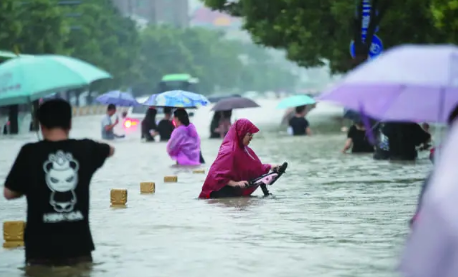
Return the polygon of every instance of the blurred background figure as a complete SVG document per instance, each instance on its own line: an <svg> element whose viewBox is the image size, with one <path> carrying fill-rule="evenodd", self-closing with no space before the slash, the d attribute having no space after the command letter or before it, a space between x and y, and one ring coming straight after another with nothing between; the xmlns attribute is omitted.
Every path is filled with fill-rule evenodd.
<svg viewBox="0 0 458 277"><path fill-rule="evenodd" d="M201 162L200 139L195 127L192 123L190 123L188 114L185 109L177 109L174 113L174 119L176 127L172 133L171 137L167 144L167 152L172 159L176 161L178 165L199 165L203 162Z"/></svg>
<svg viewBox="0 0 458 277"><path fill-rule="evenodd" d="M342 153L346 153L351 147L351 153L370 153L374 152L374 146L370 142L366 134L366 129L361 119L357 119L351 127L349 128L346 141Z"/></svg>
<svg viewBox="0 0 458 277"><path fill-rule="evenodd" d="M102 122L102 139L107 140L111 140L115 139L115 135L113 129L119 122L119 121L118 117L113 124L111 118L116 112L116 106L112 104L110 104L109 106L108 104L106 115L103 117Z"/></svg>
<svg viewBox="0 0 458 277"><path fill-rule="evenodd" d="M142 137L143 138L148 142L150 142L154 141L154 136L155 138L157 128L156 119L157 110L153 107L150 107L146 112L145 117L142 121L141 125L141 129Z"/></svg>
<svg viewBox="0 0 458 277"><path fill-rule="evenodd" d="M212 120L210 124L210 137L211 139L215 138L219 138L221 137L218 131L219 123L221 119L221 112L215 112L213 116Z"/></svg>
<svg viewBox="0 0 458 277"><path fill-rule="evenodd" d="M428 145L431 139L431 135L421 127L418 123L408 122L387 122L382 130L383 134L387 136L389 143L389 156L390 160L413 161L417 158L418 154L416 147Z"/></svg>
<svg viewBox="0 0 458 277"><path fill-rule="evenodd" d="M221 114L221 118L220 118L218 127L216 130L219 135L220 138L224 138L225 136L228 132L232 124L231 122L232 110L227 110L229 111L224 111L220 112Z"/></svg>
<svg viewBox="0 0 458 277"><path fill-rule="evenodd" d="M164 114L164 118L160 120L157 126L157 130L156 135L159 135L160 139L160 141L168 141L170 138L173 131L175 127L172 121L172 109L169 107L165 107L163 110Z"/></svg>
<svg viewBox="0 0 458 277"><path fill-rule="evenodd" d="M299 136L312 135L309 122L308 121L305 117L307 111L306 110L306 106L299 106L295 108L295 114L289 121L289 126L288 133L295 136Z"/></svg>

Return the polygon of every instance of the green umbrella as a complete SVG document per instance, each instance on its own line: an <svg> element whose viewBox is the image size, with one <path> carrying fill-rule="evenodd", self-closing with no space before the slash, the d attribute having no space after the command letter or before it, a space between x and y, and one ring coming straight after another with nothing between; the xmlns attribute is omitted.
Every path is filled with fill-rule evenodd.
<svg viewBox="0 0 458 277"><path fill-rule="evenodd" d="M280 109L295 107L314 104L317 102L314 99L306 95L295 95L284 99L278 104L277 108Z"/></svg>
<svg viewBox="0 0 458 277"><path fill-rule="evenodd" d="M69 57L54 55L36 55L38 56L23 57L15 58L7 61L0 65L0 106L20 104L25 104L57 91L79 88L100 79L111 78L110 74L88 63Z"/></svg>

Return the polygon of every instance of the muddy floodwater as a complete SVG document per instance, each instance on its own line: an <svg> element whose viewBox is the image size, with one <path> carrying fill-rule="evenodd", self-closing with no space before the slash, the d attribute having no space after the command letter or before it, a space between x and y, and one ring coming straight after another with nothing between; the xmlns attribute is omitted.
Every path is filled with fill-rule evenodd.
<svg viewBox="0 0 458 277"><path fill-rule="evenodd" d="M234 116L249 118L262 129L252 142L252 147L264 163L290 163L287 172L270 190L274 197L262 198L259 190L253 198L218 200L197 200L205 175L192 173L191 169L172 167L173 163L165 153L165 143L140 143L138 132L128 133L126 139L114 142L116 153L94 177L91 186L91 227L96 247L93 268L64 268L48 270L39 269L26 273L23 267L24 249L0 250L0 277L30 276L153 277L205 277L210 276L233 277L300 277L309 276L332 277L336 276L365 277L397 276L394 270L408 229L407 223L413 211L421 183L431 168L430 162L423 156L415 165L373 161L369 155L344 155L340 153L345 139L338 124L326 124L317 112L309 118L316 135L312 137L293 138L286 135L285 128L279 128L282 112L274 109L273 99L261 103L264 108L237 111ZM21 145L36 140L35 134L23 134L16 137L0 137L0 182L2 183ZM221 141L208 139L208 128L211 116L207 108L197 111L193 121L202 137L202 151L207 163L203 168L208 169L216 155ZM100 137L100 116L75 118L71 135L76 138L87 137L96 139ZM0 221L25 220L25 200L6 201L0 197ZM111 209L109 195L112 188L128 188L128 209ZM152 195L139 195L139 184L143 181L156 182L156 193ZM164 175L178 175L178 183L163 183Z"/></svg>

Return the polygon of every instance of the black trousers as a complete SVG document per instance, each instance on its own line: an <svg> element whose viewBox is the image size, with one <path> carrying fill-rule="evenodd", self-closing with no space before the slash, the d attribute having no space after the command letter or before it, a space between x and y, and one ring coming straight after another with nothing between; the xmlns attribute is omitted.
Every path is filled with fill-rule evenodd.
<svg viewBox="0 0 458 277"><path fill-rule="evenodd" d="M34 266L38 265L43 266L73 266L82 263L89 263L93 261L91 253L86 255L78 256L77 257L65 258L31 258L26 260L26 264L29 266Z"/></svg>
<svg viewBox="0 0 458 277"><path fill-rule="evenodd" d="M240 188L232 187L227 185L218 191L214 191L210 194L210 198L220 198L237 197L241 196L241 193Z"/></svg>
<svg viewBox="0 0 458 277"><path fill-rule="evenodd" d="M201 164L205 164L205 161L202 155L202 153L200 150L200 162Z"/></svg>

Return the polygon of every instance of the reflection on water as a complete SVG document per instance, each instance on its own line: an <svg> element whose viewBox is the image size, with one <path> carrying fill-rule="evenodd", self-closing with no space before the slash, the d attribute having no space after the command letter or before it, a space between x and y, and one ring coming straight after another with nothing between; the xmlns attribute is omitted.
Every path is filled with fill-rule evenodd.
<svg viewBox="0 0 458 277"><path fill-rule="evenodd" d="M125 140L115 142L116 153L93 178L91 192L91 225L96 247L93 258L96 262L91 271L83 274L81 269L28 270L29 276L89 276L93 277L136 276L170 277L175 276L276 276L280 277L303 276L366 276L370 277L395 276L393 272L400 248L407 232L407 222L413 211L421 182L430 169L430 162L424 157L414 164L397 164L386 162L374 162L369 155L343 155L339 152L345 140L345 135L339 132L325 134L318 128L316 136L308 138L286 137L277 127L283 112L274 112L270 109L258 109L255 114L252 110L237 112L236 116L252 118L263 130L252 142L252 146L262 160L267 163L289 162L287 173L269 189L275 196L264 198L260 189L249 199L197 200L206 174L193 174L193 168L177 168L165 153L165 143L140 143L138 134L129 134ZM4 178L21 145L35 139L34 134L0 139L0 180ZM202 152L206 161L214 161L221 141L208 139L209 111L199 110L193 120L202 136ZM24 254L22 249L8 250L0 249L0 276L24 276L23 262ZM25 219L25 199L8 202L0 198L0 221ZM73 136L98 138L100 117L75 118ZM128 209L110 209L110 188L125 188L129 189ZM139 183L144 181L156 182L156 193L152 195L140 195ZM163 183L163 176L178 174L178 183ZM203 167L208 171L209 163Z"/></svg>

